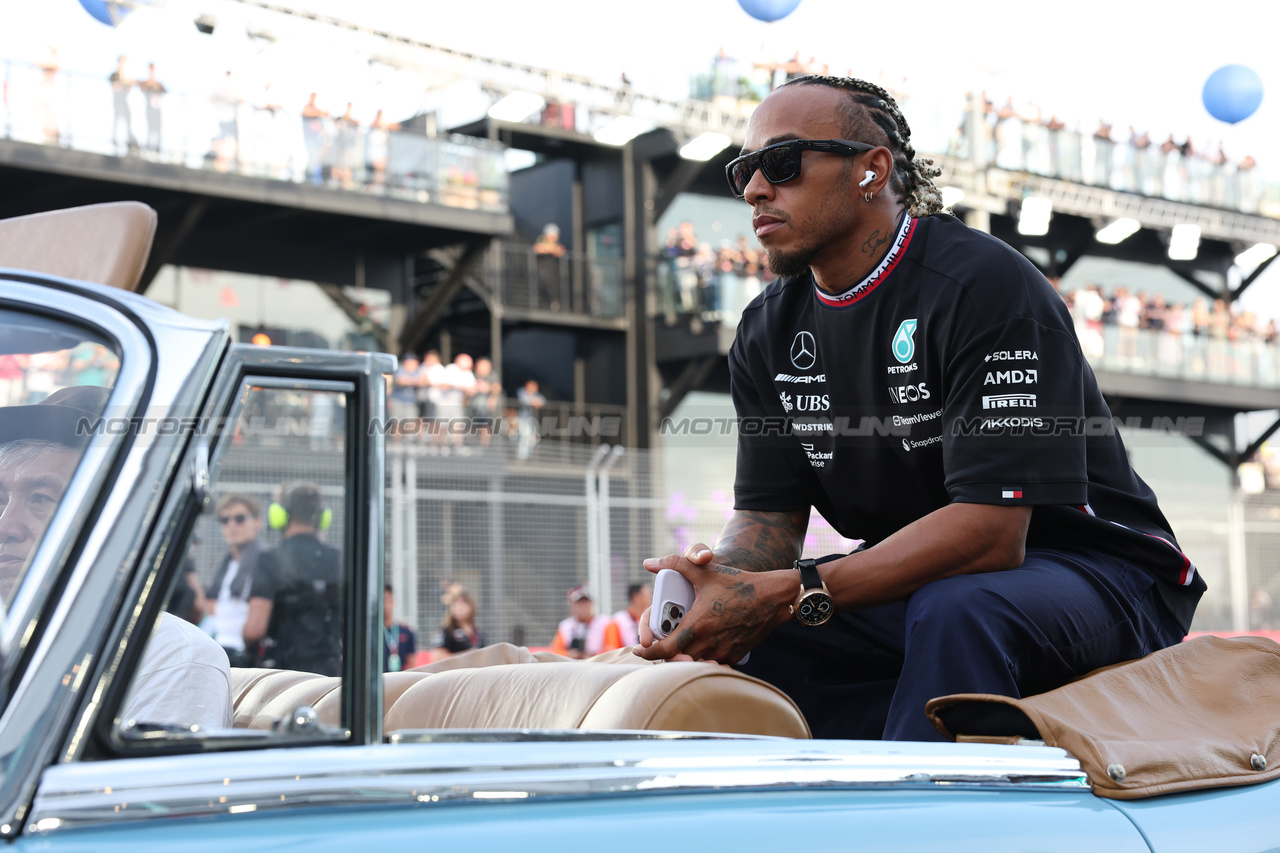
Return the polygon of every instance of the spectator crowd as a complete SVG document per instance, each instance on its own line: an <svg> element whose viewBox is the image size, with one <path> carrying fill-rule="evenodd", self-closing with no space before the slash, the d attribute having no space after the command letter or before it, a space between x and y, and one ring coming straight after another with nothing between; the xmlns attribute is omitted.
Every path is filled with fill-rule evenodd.
<svg viewBox="0 0 1280 853"><path fill-rule="evenodd" d="M496 436L516 442L520 458L527 459L532 448L540 438L539 415L546 403L536 379L529 379L518 388L514 399L505 395L498 372L488 357L474 359L468 354L459 352L451 363L445 364L437 350L430 350L420 359L414 354L405 355L392 382L389 403L392 427L389 433L401 440L412 440L439 447L456 448L465 453L470 446L488 447Z"/></svg>
<svg viewBox="0 0 1280 853"><path fill-rule="evenodd" d="M743 309L774 277L764 264L763 251L741 234L735 241L721 240L717 249L709 242L699 239L691 222L685 221L678 226L668 229L661 257L659 286L664 314L697 314L705 320L735 324Z"/></svg>
<svg viewBox="0 0 1280 853"><path fill-rule="evenodd" d="M1068 122L1030 101L1018 107L1011 96L998 108L985 91L979 96L969 95L971 105L948 146L948 155L975 159L998 167L1183 202L1257 212L1261 199L1256 160L1249 154L1231 157L1222 142L1194 143L1190 136L1171 133L1158 143L1149 132L1130 125L1123 131L1103 119L1091 133L1077 122Z"/></svg>
<svg viewBox="0 0 1280 853"><path fill-rule="evenodd" d="M1276 360L1274 346L1280 336L1275 319L1262 319L1256 313L1221 299L1196 298L1190 302L1170 301L1162 294L1117 287L1106 294L1100 285L1091 282L1084 287L1064 293L1063 298L1072 315L1083 353L1091 360L1113 360L1119 368L1131 368L1157 364L1167 370L1217 378L1275 379Z"/></svg>

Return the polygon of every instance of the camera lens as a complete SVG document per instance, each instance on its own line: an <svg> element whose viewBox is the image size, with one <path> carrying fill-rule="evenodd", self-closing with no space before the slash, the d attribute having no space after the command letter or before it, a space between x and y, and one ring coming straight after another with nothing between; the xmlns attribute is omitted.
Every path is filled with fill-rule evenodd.
<svg viewBox="0 0 1280 853"><path fill-rule="evenodd" d="M678 621L682 618L683 614L683 610L680 606L673 605L670 610L670 614L672 619Z"/></svg>
<svg viewBox="0 0 1280 853"><path fill-rule="evenodd" d="M661 628L664 634L669 634L673 626L669 620L663 620L661 624Z"/></svg>

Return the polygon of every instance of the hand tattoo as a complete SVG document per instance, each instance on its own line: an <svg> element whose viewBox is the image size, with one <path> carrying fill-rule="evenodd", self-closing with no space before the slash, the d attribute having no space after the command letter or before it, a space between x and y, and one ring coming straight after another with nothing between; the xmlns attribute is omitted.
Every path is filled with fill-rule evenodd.
<svg viewBox="0 0 1280 853"><path fill-rule="evenodd" d="M679 633L676 640L677 648L682 650L697 638L696 632L691 628L684 628Z"/></svg>

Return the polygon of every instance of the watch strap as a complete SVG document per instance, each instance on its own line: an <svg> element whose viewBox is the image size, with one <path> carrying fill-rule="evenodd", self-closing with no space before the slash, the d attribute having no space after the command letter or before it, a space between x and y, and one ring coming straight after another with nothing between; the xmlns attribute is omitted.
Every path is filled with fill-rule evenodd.
<svg viewBox="0 0 1280 853"><path fill-rule="evenodd" d="M817 589L823 588L824 586L821 576L817 568L817 561L813 559L800 559L793 562L793 567L799 570L802 590Z"/></svg>

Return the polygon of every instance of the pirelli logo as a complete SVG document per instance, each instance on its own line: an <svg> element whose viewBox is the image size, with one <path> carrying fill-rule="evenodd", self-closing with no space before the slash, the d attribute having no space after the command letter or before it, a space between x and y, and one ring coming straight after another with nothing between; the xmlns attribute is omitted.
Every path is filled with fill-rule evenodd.
<svg viewBox="0 0 1280 853"><path fill-rule="evenodd" d="M1037 396L1033 394L1005 394L985 396L982 399L983 410L1013 408L1035 408L1037 404Z"/></svg>

